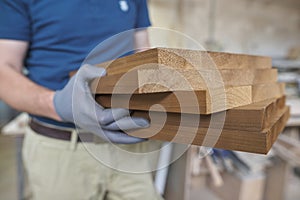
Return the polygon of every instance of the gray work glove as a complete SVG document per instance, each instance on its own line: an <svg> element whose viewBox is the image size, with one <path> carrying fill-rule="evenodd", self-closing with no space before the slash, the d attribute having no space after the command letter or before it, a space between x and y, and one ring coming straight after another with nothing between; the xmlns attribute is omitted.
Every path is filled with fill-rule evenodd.
<svg viewBox="0 0 300 200"><path fill-rule="evenodd" d="M97 67L90 65L84 65L79 70L70 80L63 89L55 92L54 100L54 104L56 111L63 121L72 122L77 126L84 130L95 134L103 139L114 143L129 144L145 141L145 139L138 138L130 136L123 132L122 130L129 130L149 127L149 122L145 119L131 117L129 111L126 109L119 108L111 109L106 109L96 103L90 90L89 83L94 79L101 76L105 76L106 72L104 68Z"/></svg>

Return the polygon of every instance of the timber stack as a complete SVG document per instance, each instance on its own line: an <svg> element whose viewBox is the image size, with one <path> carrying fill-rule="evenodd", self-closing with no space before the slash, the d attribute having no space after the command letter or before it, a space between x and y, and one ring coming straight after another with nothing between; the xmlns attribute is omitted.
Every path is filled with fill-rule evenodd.
<svg viewBox="0 0 300 200"><path fill-rule="evenodd" d="M270 149L283 129L289 117L289 108L285 103L284 89L286 85L277 82L277 70L272 67L271 58L267 57L239 54L167 48L156 48L117 59L113 61L99 64L107 69L107 76L96 78L91 84L91 88L96 96L96 101L104 107L127 108L133 111L132 116L145 117L152 121L149 128L132 131L127 134L138 137L204 146L255 153L267 154Z"/></svg>

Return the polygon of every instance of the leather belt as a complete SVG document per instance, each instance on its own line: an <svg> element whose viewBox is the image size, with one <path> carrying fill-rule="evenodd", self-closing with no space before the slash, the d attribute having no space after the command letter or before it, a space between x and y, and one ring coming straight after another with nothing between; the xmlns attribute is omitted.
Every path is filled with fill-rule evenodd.
<svg viewBox="0 0 300 200"><path fill-rule="evenodd" d="M38 134L41 135L52 138L57 139L68 141L71 141L72 133L72 131L70 130L65 130L53 127L47 126L35 121L36 120L30 120L29 125L30 128ZM95 137L93 134L89 133L84 133L79 135L81 136L79 137L77 137L77 142L82 142L81 138L82 138L84 142L95 142Z"/></svg>

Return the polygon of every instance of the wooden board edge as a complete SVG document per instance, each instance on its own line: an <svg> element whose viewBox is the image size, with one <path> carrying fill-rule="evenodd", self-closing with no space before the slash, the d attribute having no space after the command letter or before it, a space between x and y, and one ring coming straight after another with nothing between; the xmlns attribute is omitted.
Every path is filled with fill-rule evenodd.
<svg viewBox="0 0 300 200"><path fill-rule="evenodd" d="M288 106L286 106L286 110L278 120L266 134L267 140L266 146L266 150L265 154L267 154L272 147L275 142L277 139L279 135L284 129L287 122L290 117L290 107Z"/></svg>

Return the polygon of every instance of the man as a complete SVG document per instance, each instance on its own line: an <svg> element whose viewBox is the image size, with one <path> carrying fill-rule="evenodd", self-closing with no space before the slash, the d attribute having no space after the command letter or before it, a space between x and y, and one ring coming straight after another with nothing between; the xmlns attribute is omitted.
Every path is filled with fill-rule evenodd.
<svg viewBox="0 0 300 200"><path fill-rule="evenodd" d="M125 144L128 151L139 151L147 142L127 135L122 130L127 130L148 127L148 122L144 119L131 117L126 109L105 109L96 104L87 85L93 78L105 75L104 69L86 65L80 68L79 72L69 80L69 72L79 69L84 59L97 44L118 33L135 28L145 28L150 26L146 0L55 0L51 1L41 0L0 0L0 98L14 108L31 114L32 120L25 136L23 155L24 164L29 178L29 184L32 191L32 199L44 200L51 199L65 200L72 199L160 199L153 186L150 173L138 174L133 174L117 171L107 167L94 159L85 149L74 128L73 122L82 129L95 135L102 140L101 144L97 144L97 150L110 159L117 155L112 150L110 143ZM108 47L101 57L103 61L113 57L108 55L116 55L134 41L137 48L148 46L147 30L143 29L131 32L134 38L124 38L116 44ZM94 142L90 134L86 134L87 138L83 141ZM135 164L146 165L148 161L144 159ZM28 76L23 75L23 65L28 70ZM74 103L73 91L77 92L76 98L81 98ZM129 163L138 161L124 160Z"/></svg>

